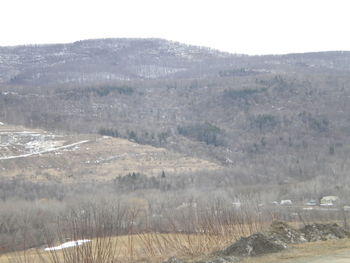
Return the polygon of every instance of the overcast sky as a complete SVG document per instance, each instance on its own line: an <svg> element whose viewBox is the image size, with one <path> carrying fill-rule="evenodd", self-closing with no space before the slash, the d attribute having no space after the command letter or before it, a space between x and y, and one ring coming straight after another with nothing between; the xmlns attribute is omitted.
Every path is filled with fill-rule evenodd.
<svg viewBox="0 0 350 263"><path fill-rule="evenodd" d="M211 1L199 0L47 0L0 0L0 46L27 44L63 43L92 38L147 37L163 38L196 45L206 46L234 53L255 54L276 54L296 52L339 50L350 50L350 0L215 0Z"/></svg>

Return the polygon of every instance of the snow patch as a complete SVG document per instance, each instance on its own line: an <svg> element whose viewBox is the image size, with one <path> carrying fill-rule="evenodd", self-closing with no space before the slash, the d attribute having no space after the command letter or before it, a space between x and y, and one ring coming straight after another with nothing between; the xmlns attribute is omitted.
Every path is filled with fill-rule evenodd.
<svg viewBox="0 0 350 263"><path fill-rule="evenodd" d="M49 247L44 249L44 251L52 251L61 250L67 248L79 246L85 243L91 242L91 240L84 239L84 240L71 241L63 243L61 245L54 247Z"/></svg>
<svg viewBox="0 0 350 263"><path fill-rule="evenodd" d="M75 150L76 148L76 146L82 144L89 142L88 140L84 140L79 142L67 145L61 146L59 147L46 149L42 151L30 153L14 156L12 156L0 157L0 160L7 160L20 158L29 157L34 155L38 155L55 151L66 149L74 147Z"/></svg>
<svg viewBox="0 0 350 263"><path fill-rule="evenodd" d="M0 126L3 126L5 124L2 122L0 122Z"/></svg>

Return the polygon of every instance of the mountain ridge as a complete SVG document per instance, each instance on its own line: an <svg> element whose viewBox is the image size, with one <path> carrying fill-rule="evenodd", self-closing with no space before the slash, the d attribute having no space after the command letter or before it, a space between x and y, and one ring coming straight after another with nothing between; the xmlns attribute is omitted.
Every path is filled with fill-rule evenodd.
<svg viewBox="0 0 350 263"><path fill-rule="evenodd" d="M342 54L346 53L350 53L350 50L324 50L316 51L294 52L290 52L278 54L271 53L263 54L251 54L230 52L207 46L198 45L190 44L186 44L186 43L174 40L169 40L164 38L150 37L141 38L133 37L122 37L116 38L90 38L79 40L67 42L43 43L20 44L12 45L0 45L0 49L3 48L7 48L12 49L26 47L37 47L60 46L64 46L91 42L116 41L124 40L129 41L155 41L168 42L176 44L185 45L191 47L198 47L204 49L216 51L222 53L224 53L235 56L259 57L268 56L278 56L301 55L311 54L334 53L338 53Z"/></svg>
<svg viewBox="0 0 350 263"><path fill-rule="evenodd" d="M0 84L9 86L16 85L44 86L53 83L57 85L65 85L69 84L78 85L94 84L105 82L127 81L157 79L190 79L212 77L224 72L241 70L265 72L290 72L303 70L318 71L332 69L346 72L350 71L350 52L346 51L318 52L297 54L252 56L233 54L205 47L183 44L178 42L155 38L118 38L116 39L94 39L79 41L67 44L51 44L5 47L0 47Z"/></svg>

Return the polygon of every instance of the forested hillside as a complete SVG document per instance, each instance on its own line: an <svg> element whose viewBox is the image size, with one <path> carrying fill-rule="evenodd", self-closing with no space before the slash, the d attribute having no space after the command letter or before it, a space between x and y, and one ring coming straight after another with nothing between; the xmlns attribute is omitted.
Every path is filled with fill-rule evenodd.
<svg viewBox="0 0 350 263"><path fill-rule="evenodd" d="M101 39L76 42L72 44L7 47L0 48L1 72L0 121L53 130L83 133L94 133L125 138L139 143L160 146L179 152L213 161L244 174L258 176L264 180L309 179L318 176L345 176L350 164L348 160L350 127L349 117L350 81L350 52L327 52L270 56L256 56L234 55L209 49L156 39Z"/></svg>

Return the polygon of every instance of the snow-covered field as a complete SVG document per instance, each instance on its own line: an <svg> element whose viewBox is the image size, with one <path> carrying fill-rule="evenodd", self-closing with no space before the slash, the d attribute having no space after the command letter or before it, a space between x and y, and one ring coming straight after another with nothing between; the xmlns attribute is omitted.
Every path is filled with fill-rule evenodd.
<svg viewBox="0 0 350 263"><path fill-rule="evenodd" d="M51 251L62 250L62 249L74 247L82 245L85 243L91 242L91 240L82 239L84 240L71 241L63 243L61 245L54 247L49 247L44 249L44 251Z"/></svg>

